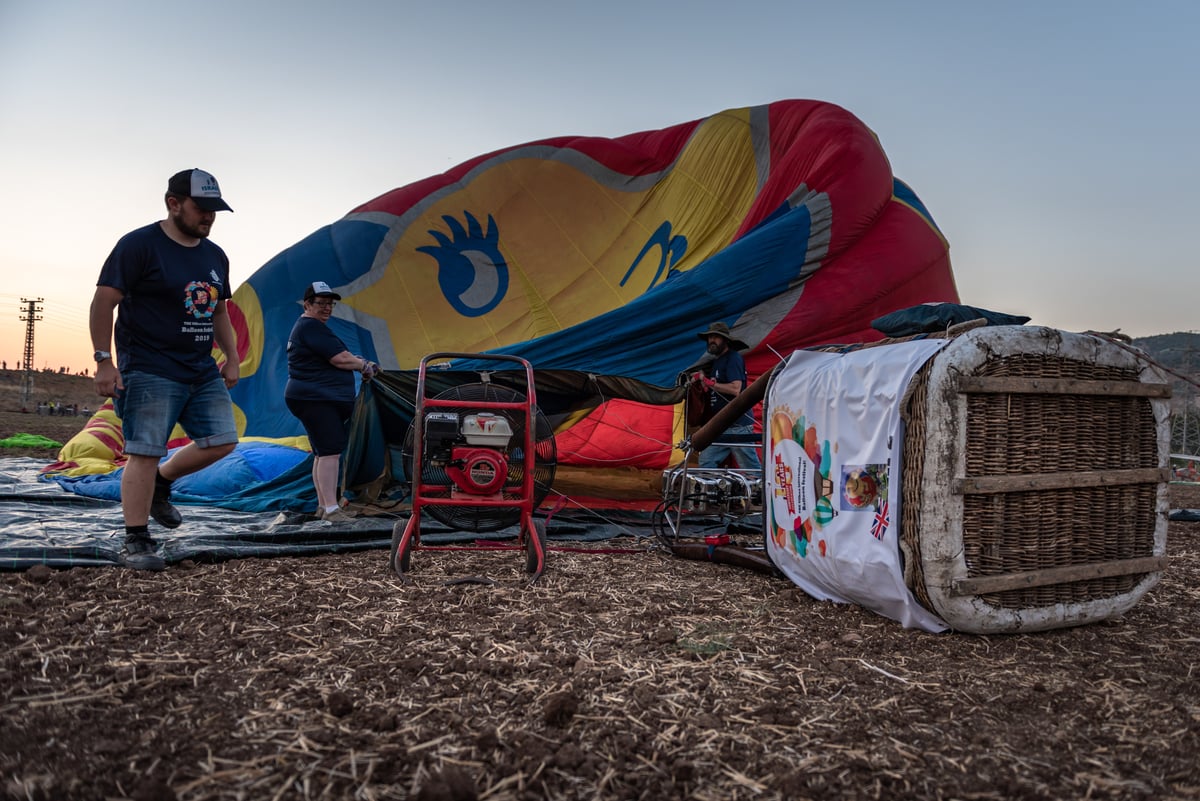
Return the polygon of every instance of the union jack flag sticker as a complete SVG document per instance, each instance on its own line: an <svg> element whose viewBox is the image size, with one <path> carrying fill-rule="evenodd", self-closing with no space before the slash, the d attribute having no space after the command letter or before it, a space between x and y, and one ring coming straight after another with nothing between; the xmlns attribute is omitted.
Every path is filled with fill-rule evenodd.
<svg viewBox="0 0 1200 801"><path fill-rule="evenodd" d="M885 500L875 513L871 533L878 540L882 540L888 528L890 521L888 502Z"/></svg>

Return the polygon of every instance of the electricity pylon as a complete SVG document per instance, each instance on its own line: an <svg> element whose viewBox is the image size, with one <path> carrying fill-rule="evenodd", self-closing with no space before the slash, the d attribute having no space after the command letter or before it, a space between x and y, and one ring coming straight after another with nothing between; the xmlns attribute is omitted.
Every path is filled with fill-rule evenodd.
<svg viewBox="0 0 1200 801"><path fill-rule="evenodd" d="M31 299L22 298L21 303L25 306L19 319L26 322L26 334L24 352L24 371L21 390L21 411L27 411L32 400L33 388L34 340L35 323L43 318L39 315L44 309L39 305L43 302L43 298Z"/></svg>

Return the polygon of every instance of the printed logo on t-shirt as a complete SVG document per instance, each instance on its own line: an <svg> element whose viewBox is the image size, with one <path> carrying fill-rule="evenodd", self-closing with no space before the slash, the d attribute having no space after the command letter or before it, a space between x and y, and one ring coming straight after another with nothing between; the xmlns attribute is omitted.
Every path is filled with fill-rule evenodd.
<svg viewBox="0 0 1200 801"><path fill-rule="evenodd" d="M219 299L219 289L206 282L193 281L186 287L184 305L188 312L197 319L206 320L212 317Z"/></svg>

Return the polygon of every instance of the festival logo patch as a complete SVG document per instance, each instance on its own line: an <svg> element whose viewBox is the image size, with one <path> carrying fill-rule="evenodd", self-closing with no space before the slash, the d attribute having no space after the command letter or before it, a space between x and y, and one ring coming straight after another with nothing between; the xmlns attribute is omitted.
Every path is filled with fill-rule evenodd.
<svg viewBox="0 0 1200 801"><path fill-rule="evenodd" d="M184 305L188 312L195 318L199 320L208 320L212 318L219 299L219 290L210 283L194 281L187 285L185 292L185 298Z"/></svg>

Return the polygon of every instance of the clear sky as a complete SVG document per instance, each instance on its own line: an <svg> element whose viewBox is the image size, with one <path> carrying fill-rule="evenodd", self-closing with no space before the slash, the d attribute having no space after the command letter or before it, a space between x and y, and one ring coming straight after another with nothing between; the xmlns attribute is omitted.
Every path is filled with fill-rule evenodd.
<svg viewBox="0 0 1200 801"><path fill-rule="evenodd" d="M220 213L211 236L231 257L235 287L280 251L371 198L497 148L559 135L615 136L672 125L731 108L796 97L836 102L876 131L898 177L917 191L948 240L962 302L1034 318L1031 322L1075 331L1119 329L1133 336L1200 329L1200 261L1194 245L1200 209L1200 4L1193 1L1034 0L937 2L657 0L479 2L209 0L203 3L67 0L0 0L0 357L13 369L25 346L20 298L42 298L35 367L92 368L86 315L100 266L120 234L162 217L166 179L180 168L201 167L216 175L235 214Z"/></svg>

